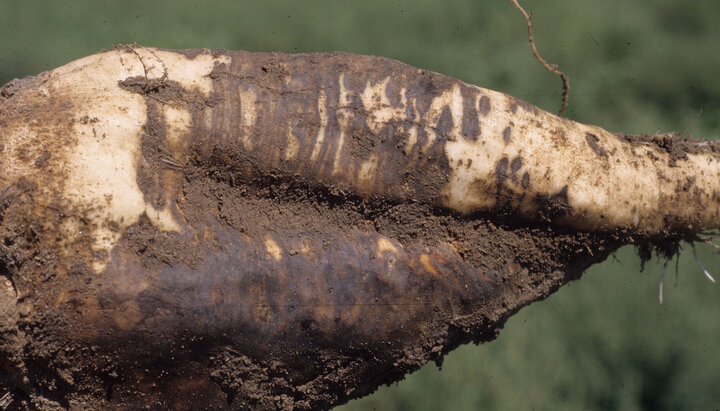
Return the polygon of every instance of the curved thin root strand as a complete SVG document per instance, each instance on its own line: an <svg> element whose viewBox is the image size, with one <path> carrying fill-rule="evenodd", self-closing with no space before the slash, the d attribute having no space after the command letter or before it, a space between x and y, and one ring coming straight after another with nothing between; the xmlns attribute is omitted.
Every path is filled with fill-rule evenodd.
<svg viewBox="0 0 720 411"><path fill-rule="evenodd" d="M670 259L666 259L663 268L660 278L659 285L659 304L663 304L663 281L667 271L667 269Z"/></svg>
<svg viewBox="0 0 720 411"><path fill-rule="evenodd" d="M702 239L703 243L712 247L716 249L720 250L720 245L718 245L712 242L711 239Z"/></svg>
<svg viewBox="0 0 720 411"><path fill-rule="evenodd" d="M558 115L562 115L565 109L567 108L570 88L569 79L567 75L558 69L558 65L553 63L548 63L545 59L541 57L535 45L532 27L532 21L531 17L519 3L517 0L509 0L523 15L526 21L529 41L533 53L536 59L549 71L559 76L563 84L562 105L558 112Z"/></svg>
<svg viewBox="0 0 720 411"><path fill-rule="evenodd" d="M703 271L703 272L708 279L714 283L715 283L715 279L712 276L703 265L700 261L698 257L697 258L696 250L693 243L692 247L693 255L698 265Z"/></svg>

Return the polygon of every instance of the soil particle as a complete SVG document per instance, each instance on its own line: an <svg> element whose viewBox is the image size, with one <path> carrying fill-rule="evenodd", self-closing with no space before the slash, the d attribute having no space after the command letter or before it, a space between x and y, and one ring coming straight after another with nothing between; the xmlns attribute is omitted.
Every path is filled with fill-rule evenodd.
<svg viewBox="0 0 720 411"><path fill-rule="evenodd" d="M541 208L546 211L542 215L550 221L551 221L563 216L569 215L572 211L572 209L568 202L567 192L568 186L566 185L557 193L547 197L539 197L538 202L543 205Z"/></svg>
<svg viewBox="0 0 720 411"><path fill-rule="evenodd" d="M139 222L131 227L124 233L128 244L133 247L129 250L134 254L137 255L143 267L156 271L164 267L171 267L180 264L192 268L196 267L202 262L203 254L200 250L194 249L188 249L186 241L180 236L171 233L159 232L152 226L146 215L142 215Z"/></svg>

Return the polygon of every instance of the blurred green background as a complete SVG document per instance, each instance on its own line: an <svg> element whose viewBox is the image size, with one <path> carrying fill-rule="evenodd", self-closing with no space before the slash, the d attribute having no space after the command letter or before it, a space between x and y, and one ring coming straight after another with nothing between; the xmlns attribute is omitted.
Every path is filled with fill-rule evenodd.
<svg viewBox="0 0 720 411"><path fill-rule="evenodd" d="M720 287L705 280L686 246L679 263L679 285L674 289L672 272L666 281L664 306L657 305L657 285L663 261L649 261L643 274L633 248L622 249L611 260L590 269L581 279L511 318L497 341L479 346L465 346L448 355L441 371L432 364L369 397L354 401L337 410L609 409L720 409ZM389 57L459 78L467 82L509 93L553 112L560 106L560 80L545 71L532 57L522 17L507 0L323 1L310 0L224 1L76 1L0 0L0 83L46 70L123 42L171 48L209 47L261 51L307 52L341 50ZM539 52L570 75L572 88L567 117L626 133L684 130L696 137L720 136L720 2L712 0L526 0L521 2L533 16ZM703 244L697 251L704 264L720 278L720 258Z"/></svg>

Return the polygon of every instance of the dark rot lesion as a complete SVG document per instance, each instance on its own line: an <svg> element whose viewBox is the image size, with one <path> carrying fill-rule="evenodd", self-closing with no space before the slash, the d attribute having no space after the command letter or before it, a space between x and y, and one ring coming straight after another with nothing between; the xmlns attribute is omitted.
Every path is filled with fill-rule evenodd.
<svg viewBox="0 0 720 411"><path fill-rule="evenodd" d="M444 76L419 70L388 59L361 57L340 53L312 56L305 55L289 56L237 53L228 67L220 64L216 69L215 94L228 97L217 101L218 106L206 114L199 126L207 125L212 140L205 138L197 144L207 150L211 147L233 151L246 158L238 172L253 174L275 173L289 176L300 175L326 185L340 186L347 190L394 198L399 201L409 200L439 203L438 193L447 181L450 172L444 151L449 132L456 127L447 106L433 125L421 126L436 96L452 89L456 82ZM379 123L363 100L363 92L379 84L385 84L384 95L390 106L373 101L378 110L388 109L403 113L402 117ZM243 112L242 98L253 100L252 128L243 127L248 121ZM260 67L282 67L277 71L263 72ZM423 87L407 87L417 78ZM411 134L415 137L414 144L407 144ZM369 176L362 172L370 167ZM411 178L414 184L403 184ZM251 144L238 144L247 141Z"/></svg>

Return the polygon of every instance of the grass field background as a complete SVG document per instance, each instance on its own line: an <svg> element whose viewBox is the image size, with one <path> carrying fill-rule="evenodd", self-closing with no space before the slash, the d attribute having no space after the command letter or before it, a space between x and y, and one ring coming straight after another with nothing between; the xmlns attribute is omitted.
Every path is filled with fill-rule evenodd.
<svg viewBox="0 0 720 411"><path fill-rule="evenodd" d="M545 301L531 305L510 319L498 340L481 346L465 346L448 355L441 371L432 364L369 397L353 401L339 410L606 409L716 409L720 407L720 287L705 280L686 246L679 263L679 285L674 289L672 274L666 282L665 305L657 304L657 285L663 261L649 261L643 274L633 248L624 248L612 259L591 268L580 281L568 285ZM560 106L560 80L547 72L532 58L522 17L508 1L430 0L402 1L287 1L76 1L0 0L0 83L44 71L117 44L133 43L170 48L203 47L285 52L346 51L390 57L519 97L552 112ZM696 0L603 0L529 0L522 2L532 14L539 51L569 75L572 87L567 118L629 133L683 131L697 137L712 138L720 135L720 2ZM720 278L720 257L701 245L697 251L704 264Z"/></svg>

